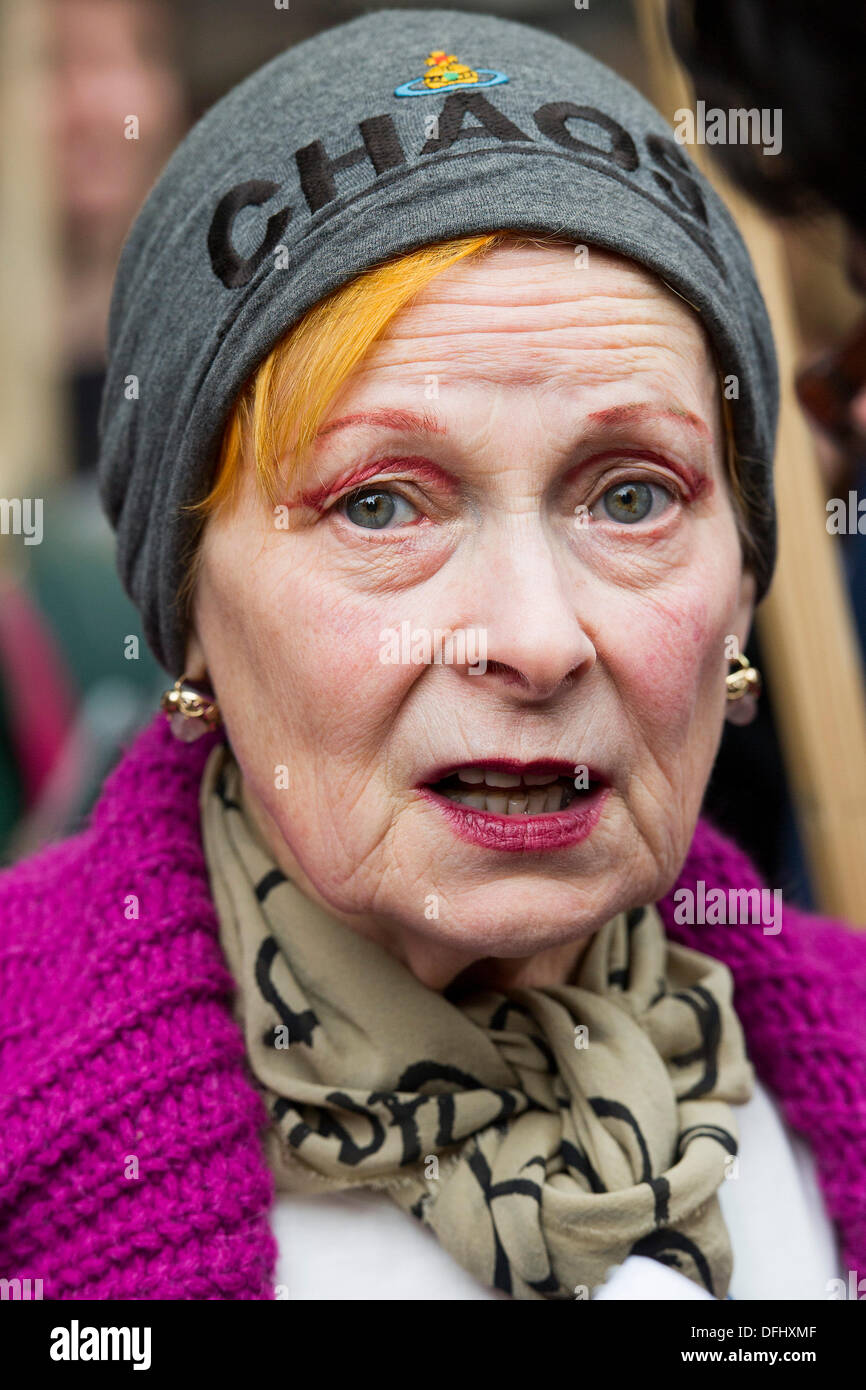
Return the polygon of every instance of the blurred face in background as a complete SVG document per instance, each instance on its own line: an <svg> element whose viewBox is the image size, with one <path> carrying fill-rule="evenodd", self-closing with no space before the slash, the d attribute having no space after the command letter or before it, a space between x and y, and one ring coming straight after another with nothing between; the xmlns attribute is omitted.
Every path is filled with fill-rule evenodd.
<svg viewBox="0 0 866 1390"><path fill-rule="evenodd" d="M796 375L797 394L809 421L818 428L817 442L823 469L831 489L852 485L854 478L847 473L866 457L866 316L861 309L859 320L819 355L801 366ZM850 286L859 296L866 296L866 242L849 227L845 256L845 269Z"/></svg>
<svg viewBox="0 0 866 1390"><path fill-rule="evenodd" d="M50 0L45 20L51 91L49 145L55 160L55 174L67 249L69 236L93 250L120 242L150 186L182 134L186 122L183 90L173 55L173 19L168 6L148 0ZM129 116L138 117L138 139L128 139Z"/></svg>

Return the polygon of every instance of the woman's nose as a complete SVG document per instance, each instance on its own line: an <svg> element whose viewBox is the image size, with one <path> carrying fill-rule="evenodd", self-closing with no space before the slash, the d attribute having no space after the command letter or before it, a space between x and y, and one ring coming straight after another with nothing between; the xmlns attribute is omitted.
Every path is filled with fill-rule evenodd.
<svg viewBox="0 0 866 1390"><path fill-rule="evenodd" d="M574 556L559 550L537 516L502 528L478 553L471 577L473 625L483 633L486 646L486 664L470 679L507 688L509 694L529 702L548 700L564 685L587 673L596 662L596 650L581 618L587 604L591 579Z"/></svg>

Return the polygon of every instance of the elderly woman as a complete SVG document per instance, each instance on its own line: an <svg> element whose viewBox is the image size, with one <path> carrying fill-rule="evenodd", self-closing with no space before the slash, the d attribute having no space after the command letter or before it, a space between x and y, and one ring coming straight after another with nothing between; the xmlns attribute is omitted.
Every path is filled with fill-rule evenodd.
<svg viewBox="0 0 866 1390"><path fill-rule="evenodd" d="M3 875L5 1081L0 1122L0 1274L43 1279L45 1298L685 1298L846 1296L848 1271L866 1272L864 941L843 925L784 911L735 847L697 819L727 710L744 718L760 684L743 651L773 564L772 456L777 387L770 329L745 249L726 211L634 90L569 45L520 25L463 13L388 11L366 16L284 53L217 104L178 149L133 227L118 268L102 426L101 480L124 579L154 651L174 680L156 717L114 768L86 830ZM136 638L118 633L118 656L135 657Z"/></svg>

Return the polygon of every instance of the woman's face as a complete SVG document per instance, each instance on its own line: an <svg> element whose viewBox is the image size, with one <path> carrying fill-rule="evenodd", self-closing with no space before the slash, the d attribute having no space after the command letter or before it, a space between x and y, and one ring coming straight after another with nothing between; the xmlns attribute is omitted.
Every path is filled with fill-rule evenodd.
<svg viewBox="0 0 866 1390"><path fill-rule="evenodd" d="M474 960L518 961L575 947L619 910L663 897L686 858L725 711L726 638L746 642L753 598L725 480L718 386L704 333L689 308L647 271L594 248L585 266L564 246L502 249L442 273L394 322L335 401L302 476L288 484L276 513L257 494L248 465L239 509L207 523L187 674L210 677L244 779L247 808L285 871L315 899L398 955L427 983L440 988ZM451 652L441 635L456 632Z"/></svg>

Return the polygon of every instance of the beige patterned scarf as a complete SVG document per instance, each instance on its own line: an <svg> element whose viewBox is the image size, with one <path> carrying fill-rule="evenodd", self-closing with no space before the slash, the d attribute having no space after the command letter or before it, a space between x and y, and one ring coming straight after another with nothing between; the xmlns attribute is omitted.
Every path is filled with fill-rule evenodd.
<svg viewBox="0 0 866 1390"><path fill-rule="evenodd" d="M279 1189L310 1193L356 1186L378 1187L433 1230L441 1244L481 1282L521 1298L587 1298L631 1252L672 1265L720 1298L727 1294L733 1255L716 1193L738 1148L732 1105L750 1098L754 1077L731 1001L732 978L726 965L669 941L654 906L618 915L592 937L570 983L553 987L474 992L454 1002L424 985L393 956L310 901L277 867L241 807L241 774L227 743L210 754L200 789L204 845L226 958L238 985L236 1011L245 1033L249 1064L273 1117L265 1146Z"/></svg>

